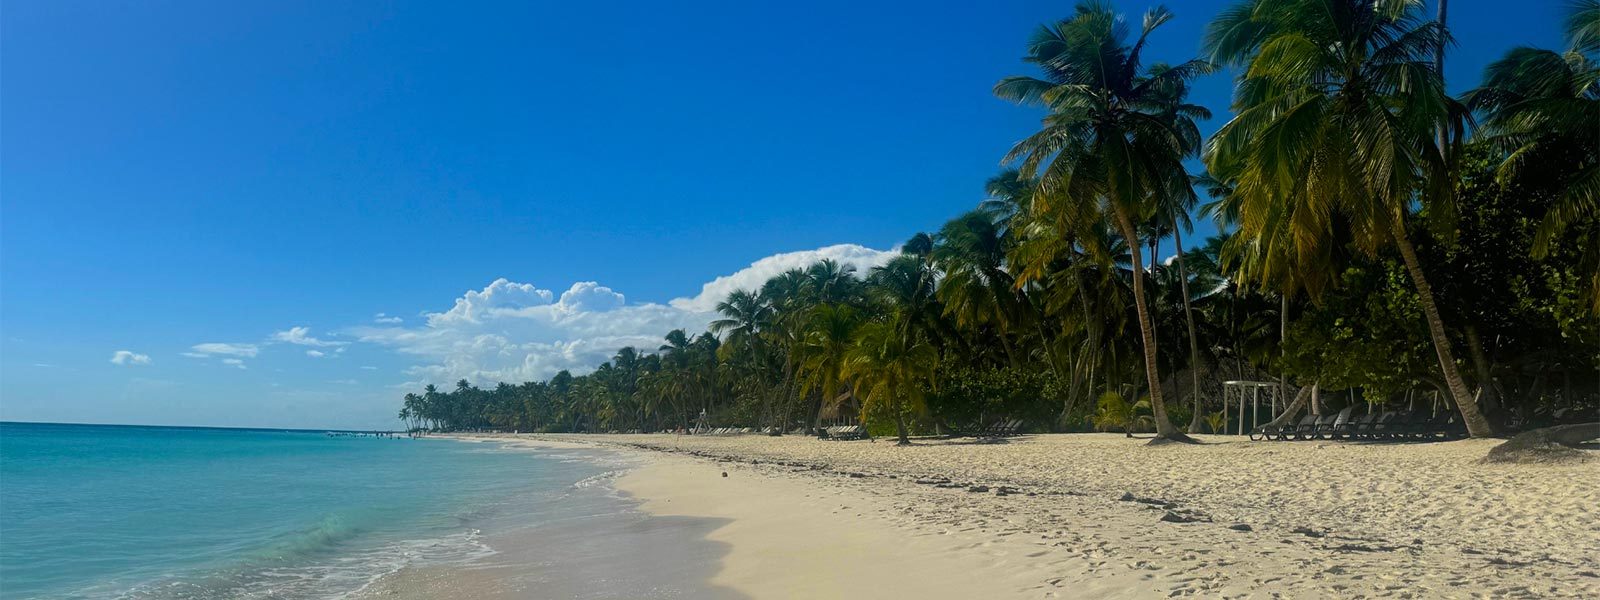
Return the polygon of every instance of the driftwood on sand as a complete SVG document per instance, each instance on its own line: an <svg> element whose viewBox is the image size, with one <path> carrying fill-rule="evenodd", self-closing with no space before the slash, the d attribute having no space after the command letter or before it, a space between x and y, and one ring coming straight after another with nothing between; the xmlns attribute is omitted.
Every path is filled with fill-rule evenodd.
<svg viewBox="0 0 1600 600"><path fill-rule="evenodd" d="M1587 459L1589 453L1576 449L1579 445L1592 440L1600 439L1600 422L1580 424L1564 425L1533 430L1522 433L1491 449L1484 462L1510 463L1549 462Z"/></svg>

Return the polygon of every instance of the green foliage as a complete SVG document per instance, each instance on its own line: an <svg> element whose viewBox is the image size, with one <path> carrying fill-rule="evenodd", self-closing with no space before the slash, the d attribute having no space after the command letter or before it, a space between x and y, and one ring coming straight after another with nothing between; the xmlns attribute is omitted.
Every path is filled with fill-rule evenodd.
<svg viewBox="0 0 1600 600"><path fill-rule="evenodd" d="M1097 407L1092 419L1095 428L1101 431L1121 431L1130 432L1151 426L1151 418L1149 414L1150 404L1148 397L1144 397L1133 403L1129 403L1121 393L1108 391L1102 394L1097 401Z"/></svg>
<svg viewBox="0 0 1600 600"><path fill-rule="evenodd" d="M1048 400L1062 397L1060 386L1054 375L1049 372L1008 367L994 368L970 368L947 363L939 369L934 386L936 391L928 396L928 404L933 418L954 431L972 430L1002 419L1021 419L1031 424L1050 424L1059 408Z"/></svg>
<svg viewBox="0 0 1600 600"><path fill-rule="evenodd" d="M1351 267L1344 272L1337 287L1322 298L1319 304L1306 307L1303 313L1290 324L1284 362L1287 372L1305 382L1316 381L1328 389L1363 387L1377 398L1404 391L1429 378L1436 378L1437 363L1433 361L1429 339L1416 296L1399 265L1387 261L1363 267Z"/></svg>

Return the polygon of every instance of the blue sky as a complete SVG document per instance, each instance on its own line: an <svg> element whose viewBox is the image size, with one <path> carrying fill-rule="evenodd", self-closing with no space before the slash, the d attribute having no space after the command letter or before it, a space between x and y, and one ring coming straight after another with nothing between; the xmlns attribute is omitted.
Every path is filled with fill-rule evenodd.
<svg viewBox="0 0 1600 600"><path fill-rule="evenodd" d="M424 381L541 377L556 368L590 365L623 343L645 344L674 326L700 327L715 296L791 265L827 255L867 267L904 239L973 207L1007 147L1037 124L1037 113L992 98L989 87L1001 76L1028 72L1018 60L1030 28L1071 12L1070 2L969 3L535 2L126 2L24 0L7 2L0 28L0 419L259 426L390 427L400 393ZM1458 41L1447 71L1454 90L1469 88L1485 64L1516 44L1558 47L1560 1L1536 0L1509 11L1496 2L1457 0L1451 18ZM1147 57L1174 62L1197 55L1202 26L1224 2L1170 2L1179 17L1156 37ZM1229 79L1219 75L1198 83L1193 99L1219 112L1207 132L1225 121ZM1147 5L1122 2L1132 16Z"/></svg>

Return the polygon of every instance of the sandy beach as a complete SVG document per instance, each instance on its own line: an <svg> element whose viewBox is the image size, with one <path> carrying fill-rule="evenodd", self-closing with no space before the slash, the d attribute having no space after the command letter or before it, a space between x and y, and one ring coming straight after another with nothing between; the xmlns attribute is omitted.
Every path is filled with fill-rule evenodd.
<svg viewBox="0 0 1600 600"><path fill-rule="evenodd" d="M1365 597L1600 597L1600 460L1564 465L1488 465L1477 462L1497 440L1470 440L1431 444L1253 443L1230 437L1205 437L1203 446L1146 447L1143 441L1112 434L1024 436L985 444L970 439L922 440L907 448L884 441L826 442L795 436L520 436L529 444L587 444L632 450L643 463L616 482L651 514L722 519L707 539L727 546L710 582L750 598L838 597L861 594L930 598Z"/></svg>

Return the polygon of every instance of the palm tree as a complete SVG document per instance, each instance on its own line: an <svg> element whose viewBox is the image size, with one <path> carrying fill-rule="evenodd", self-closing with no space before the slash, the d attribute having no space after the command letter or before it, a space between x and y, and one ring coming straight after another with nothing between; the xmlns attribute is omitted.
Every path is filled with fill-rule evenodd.
<svg viewBox="0 0 1600 600"><path fill-rule="evenodd" d="M907 316L906 326L934 339L941 335L941 315L936 296L936 286L937 276L926 260L914 254L900 254L885 264L871 270L867 279L869 296L885 312L901 312Z"/></svg>
<svg viewBox="0 0 1600 600"><path fill-rule="evenodd" d="M861 320L860 312L846 304L821 304L811 310L806 320L801 350L802 357L801 370L804 380L802 391L806 393L821 393L812 417L813 429L819 426L823 411L839 399L843 378L842 372L846 354L852 342L854 332Z"/></svg>
<svg viewBox="0 0 1600 600"><path fill-rule="evenodd" d="M1453 128L1462 111L1446 94L1431 59L1447 35L1438 23L1419 20L1417 2L1394 0L1245 0L1224 11L1211 25L1205 42L1215 61L1246 68L1235 91L1235 117L1213 137L1205 159L1210 172L1233 183L1241 200L1240 234L1248 238L1286 239L1302 270L1315 270L1342 240L1334 235L1336 226L1347 226L1357 248L1371 255L1390 244L1397 248L1419 297L1446 385L1474 437L1493 434L1461 378L1436 302L1406 228L1409 207L1417 201L1445 216L1453 183L1444 151L1433 139L1438 128Z"/></svg>
<svg viewBox="0 0 1600 600"><path fill-rule="evenodd" d="M803 336L803 318L811 304L806 300L807 276L805 271L797 268L788 270L767 280L762 286L760 296L766 299L773 309L772 324L764 331L764 336L780 355L783 365L783 379L781 386L785 406L782 412L780 429L787 428L792 421L792 411L801 404L798 389L799 351Z"/></svg>
<svg viewBox="0 0 1600 600"><path fill-rule="evenodd" d="M1039 177L1040 188L1033 206L1066 228L1085 233L1107 224L1119 233L1132 251L1132 280L1143 349L1146 375L1158 438L1189 441L1167 418L1157 360L1157 347L1144 288L1144 271L1137 225L1151 219L1159 210L1155 200L1184 169L1181 161L1192 152L1182 133L1161 115L1171 86L1209 71L1209 63L1193 60L1155 72L1141 72L1142 51L1150 34L1173 17L1171 12L1159 7L1146 12L1140 36L1130 45L1125 22L1105 3L1088 0L1079 3L1075 17L1038 30L1030 42L1026 59L1043 71L1044 78L1017 76L1005 78L994 87L997 95L1017 102L1042 105L1050 110L1040 131L1018 143L1005 160L1017 161L1023 177ZM1101 261L1110 261L1103 248L1089 248ZM1080 240L1094 239L1080 234Z"/></svg>
<svg viewBox="0 0 1600 600"><path fill-rule="evenodd" d="M1465 96L1469 105L1484 116L1482 134L1508 154L1499 172L1502 180L1549 181L1558 192L1534 238L1534 257L1546 258L1569 229L1577 229L1589 242L1580 260L1580 272L1588 273L1589 309L1600 315L1600 213L1600 136L1594 132L1600 131L1600 57L1589 56L1600 52L1600 0L1585 0L1573 4L1567 26L1571 49L1564 53L1525 47L1516 48L1485 69L1482 86Z"/></svg>
<svg viewBox="0 0 1600 600"><path fill-rule="evenodd" d="M1200 356L1197 329L1193 311L1182 235L1185 230L1192 230L1192 222L1189 215L1198 202L1191 177L1186 173L1174 173L1167 189L1158 191L1155 199L1159 206L1155 219L1166 230L1171 232L1174 238L1177 273L1181 291L1190 357L1191 389L1193 396L1192 418L1187 430L1191 432L1198 431L1201 423L1200 386ZM1187 80L1180 78L1166 79L1158 91L1158 104L1161 114L1177 132L1187 148L1186 154L1198 153L1202 137L1195 119L1211 119L1211 113L1207 108L1186 102L1189 89ZM1168 69L1166 65L1157 64L1151 67L1151 74L1156 75Z"/></svg>
<svg viewBox="0 0 1600 600"><path fill-rule="evenodd" d="M938 297L944 303L946 316L953 316L956 326L975 331L986 325L992 326L1008 361L1015 367L1021 362L1010 338L1024 317L1022 300L1015 290L1015 281L1005 267L1006 247L1002 229L995 223L990 214L980 210L970 212L948 222L937 235L931 257L944 276L938 287Z"/></svg>
<svg viewBox="0 0 1600 600"><path fill-rule="evenodd" d="M728 342L736 344L753 344L757 335L771 317L772 308L768 302L758 294L745 290L735 290L725 299L717 304L716 309L724 317L709 323L710 332L720 335L726 335Z"/></svg>
<svg viewBox="0 0 1600 600"><path fill-rule="evenodd" d="M927 383L932 377L938 362L938 353L920 335L907 335L909 329L903 321L903 314L889 319L872 322L859 326L843 365L843 372L864 400L863 412L874 412L883 404L894 415L899 445L909 445L905 416L908 411L922 411Z"/></svg>
<svg viewBox="0 0 1600 600"><path fill-rule="evenodd" d="M850 301L856 299L860 280L855 277L855 266L842 264L830 259L824 259L809 266L805 271L805 283L802 289L813 303L837 303Z"/></svg>

